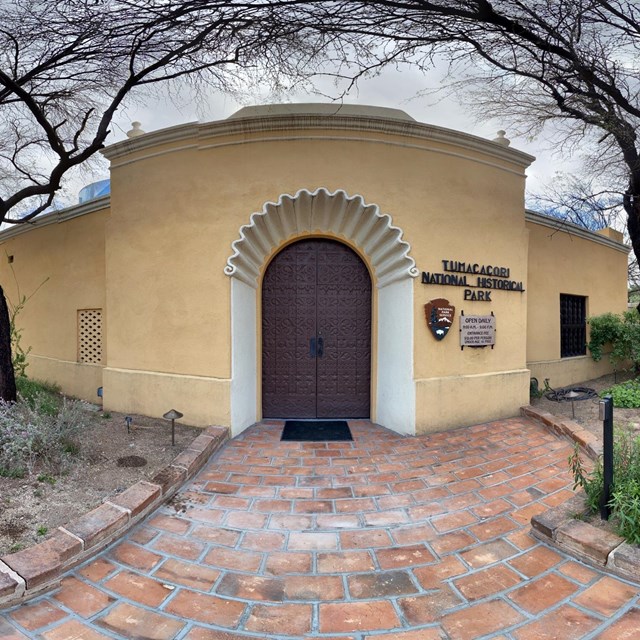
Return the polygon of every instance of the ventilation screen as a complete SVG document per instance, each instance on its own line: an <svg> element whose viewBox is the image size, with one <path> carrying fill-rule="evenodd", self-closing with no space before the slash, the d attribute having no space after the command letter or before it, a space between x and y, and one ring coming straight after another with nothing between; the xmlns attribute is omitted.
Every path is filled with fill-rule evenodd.
<svg viewBox="0 0 640 640"><path fill-rule="evenodd" d="M102 364L102 309L87 309L78 311L78 359L79 363Z"/></svg>

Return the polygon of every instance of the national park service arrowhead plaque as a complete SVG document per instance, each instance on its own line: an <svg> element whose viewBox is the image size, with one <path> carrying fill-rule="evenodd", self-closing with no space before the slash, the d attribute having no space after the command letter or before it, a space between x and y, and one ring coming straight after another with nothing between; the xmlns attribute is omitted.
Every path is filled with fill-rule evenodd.
<svg viewBox="0 0 640 640"><path fill-rule="evenodd" d="M427 324L436 340L440 341L446 336L453 323L455 315L455 307L450 304L448 300L439 298L432 300L425 305L425 313Z"/></svg>

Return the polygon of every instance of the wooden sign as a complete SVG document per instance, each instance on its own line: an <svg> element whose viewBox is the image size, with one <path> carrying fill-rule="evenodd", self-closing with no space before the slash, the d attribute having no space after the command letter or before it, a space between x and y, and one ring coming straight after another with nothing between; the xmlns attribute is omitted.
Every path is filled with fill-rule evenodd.
<svg viewBox="0 0 640 640"><path fill-rule="evenodd" d="M435 339L439 341L445 338L452 325L455 317L455 307L450 304L448 300L439 298L435 299L424 305L427 324Z"/></svg>

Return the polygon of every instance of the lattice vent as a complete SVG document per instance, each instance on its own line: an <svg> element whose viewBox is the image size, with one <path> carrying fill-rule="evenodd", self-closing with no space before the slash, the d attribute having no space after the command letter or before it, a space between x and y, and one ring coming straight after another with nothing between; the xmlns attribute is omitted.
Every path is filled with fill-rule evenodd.
<svg viewBox="0 0 640 640"><path fill-rule="evenodd" d="M84 310L78 310L78 361L82 363L98 364L102 363L102 309L86 309Z"/></svg>

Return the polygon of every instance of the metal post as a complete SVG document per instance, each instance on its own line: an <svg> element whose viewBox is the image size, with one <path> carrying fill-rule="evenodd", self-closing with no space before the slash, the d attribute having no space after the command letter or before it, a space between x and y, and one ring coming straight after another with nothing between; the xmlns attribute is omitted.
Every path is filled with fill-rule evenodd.
<svg viewBox="0 0 640 640"><path fill-rule="evenodd" d="M605 396L600 402L600 417L603 421L603 489L600 501L600 515L602 520L608 520L610 515L610 508L609 504L611 497L611 490L614 478L613 465L613 400L611 396Z"/></svg>
<svg viewBox="0 0 640 640"><path fill-rule="evenodd" d="M164 414L163 413L163 418L171 421L172 446L175 446L175 420L183 417L182 413L174 409L172 409Z"/></svg>

